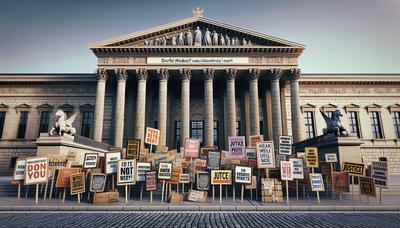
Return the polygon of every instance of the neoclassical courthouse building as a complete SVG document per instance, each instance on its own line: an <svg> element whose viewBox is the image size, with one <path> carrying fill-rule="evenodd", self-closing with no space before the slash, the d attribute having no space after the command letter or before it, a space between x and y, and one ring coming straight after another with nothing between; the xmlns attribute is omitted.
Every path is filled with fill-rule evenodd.
<svg viewBox="0 0 400 228"><path fill-rule="evenodd" d="M69 116L75 112L79 113L73 125L77 130L77 134L118 147L125 147L126 140L136 138L143 140L146 126L161 129L160 147L179 148L186 137L199 138L204 146L216 146L220 149L227 149L227 136L242 135L248 139L250 135L263 135L265 140L276 140L279 135L293 135L295 142L320 135L326 124L318 109L329 113L339 108L344 114L342 120L345 127L360 138L363 143L361 147L363 159L366 164L383 156L388 157L390 173L400 173L400 74L301 74L298 59L305 49L304 45L206 18L196 8L194 17L88 45L90 49L98 58L96 73L82 74L0 74L0 172L11 171L17 156L35 156L36 148L34 143L40 132L48 132L53 124L55 111L62 108Z"/></svg>

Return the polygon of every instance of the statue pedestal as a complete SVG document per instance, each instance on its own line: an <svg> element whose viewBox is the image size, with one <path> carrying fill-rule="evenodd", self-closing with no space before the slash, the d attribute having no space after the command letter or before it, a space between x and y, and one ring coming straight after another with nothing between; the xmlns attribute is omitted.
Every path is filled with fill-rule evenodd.
<svg viewBox="0 0 400 228"><path fill-rule="evenodd" d="M336 153L338 158L338 162L336 164L336 169L337 171L341 170L341 165L343 161L351 162L355 162L362 163L362 159L360 146L362 143L359 138L353 135L347 136L335 136L333 133L328 135L319 136L314 138L299 142L294 144L296 152L303 151L305 147L318 147L319 161L325 161L325 153Z"/></svg>
<svg viewBox="0 0 400 228"><path fill-rule="evenodd" d="M60 136L51 136L46 133L41 133L35 144L37 144L37 156L66 156L69 154L75 154L75 160L79 165L83 165L84 155L86 153L97 153L101 156L105 156L103 154L109 151L109 146L106 144L100 143L91 139L86 138L81 136L72 136L68 135Z"/></svg>

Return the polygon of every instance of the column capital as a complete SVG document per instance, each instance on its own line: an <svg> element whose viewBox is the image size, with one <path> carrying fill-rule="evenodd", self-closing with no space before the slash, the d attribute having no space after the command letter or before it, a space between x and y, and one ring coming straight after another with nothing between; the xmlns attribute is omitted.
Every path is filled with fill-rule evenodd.
<svg viewBox="0 0 400 228"><path fill-rule="evenodd" d="M277 68L274 68L270 70L272 76L271 79L273 81L277 81L282 77L283 73L283 71L282 70Z"/></svg>
<svg viewBox="0 0 400 228"><path fill-rule="evenodd" d="M100 80L106 80L108 79L108 75L106 69L102 68L98 68L97 71L97 79Z"/></svg>
<svg viewBox="0 0 400 228"><path fill-rule="evenodd" d="M258 68L250 68L249 71L250 75L250 79L253 80L258 80L260 76L260 69Z"/></svg>
<svg viewBox="0 0 400 228"><path fill-rule="evenodd" d="M157 68L158 77L159 75L159 80L168 80L169 78L169 72L167 68L159 68L158 70Z"/></svg>
<svg viewBox="0 0 400 228"><path fill-rule="evenodd" d="M118 68L114 70L117 78L119 80L127 80L128 76L128 73L126 69L124 68Z"/></svg>
<svg viewBox="0 0 400 228"><path fill-rule="evenodd" d="M181 79L184 80L190 80L192 75L191 74L191 70L188 68L182 68L181 70L180 68Z"/></svg>
<svg viewBox="0 0 400 228"><path fill-rule="evenodd" d="M147 80L148 78L148 73L146 69L144 68L138 68L140 69L136 69L137 79L140 80Z"/></svg>
<svg viewBox="0 0 400 228"><path fill-rule="evenodd" d="M203 77L204 75L204 80L212 80L214 79L214 75L215 71L213 68L207 68L203 70L204 74Z"/></svg>
<svg viewBox="0 0 400 228"><path fill-rule="evenodd" d="M290 68L289 80L291 81L295 81L299 79L301 72L301 70L297 68L292 68L291 70Z"/></svg>
<svg viewBox="0 0 400 228"><path fill-rule="evenodd" d="M237 73L237 69L233 68L227 68L226 71L227 76L228 80L235 80Z"/></svg>

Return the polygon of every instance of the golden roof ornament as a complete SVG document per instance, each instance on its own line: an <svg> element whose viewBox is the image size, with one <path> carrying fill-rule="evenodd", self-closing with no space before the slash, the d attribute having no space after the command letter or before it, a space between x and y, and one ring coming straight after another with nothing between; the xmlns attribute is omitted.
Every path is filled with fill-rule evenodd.
<svg viewBox="0 0 400 228"><path fill-rule="evenodd" d="M196 17L201 17L204 15L202 15L204 11L205 10L199 7L195 7L192 12L193 12L195 18Z"/></svg>

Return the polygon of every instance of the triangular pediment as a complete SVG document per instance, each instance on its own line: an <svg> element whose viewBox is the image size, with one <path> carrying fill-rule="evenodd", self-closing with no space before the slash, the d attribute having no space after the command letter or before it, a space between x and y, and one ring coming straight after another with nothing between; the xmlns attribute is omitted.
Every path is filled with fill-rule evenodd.
<svg viewBox="0 0 400 228"><path fill-rule="evenodd" d="M67 103L66 104L60 105L58 108L64 111L73 111L74 108L75 107Z"/></svg>
<svg viewBox="0 0 400 228"><path fill-rule="evenodd" d="M337 110L338 106L330 103L325 105L324 105L321 107L324 112L332 112L336 110Z"/></svg>
<svg viewBox="0 0 400 228"><path fill-rule="evenodd" d="M309 111L315 111L316 107L315 105L308 103L307 104L300 106L302 112Z"/></svg>
<svg viewBox="0 0 400 228"><path fill-rule="evenodd" d="M352 103L351 104L345 105L344 108L346 112L357 111L360 109L360 106L356 104Z"/></svg>
<svg viewBox="0 0 400 228"><path fill-rule="evenodd" d="M47 104L44 104L37 106L37 109L53 109L54 107L53 106L46 103Z"/></svg>
<svg viewBox="0 0 400 228"><path fill-rule="evenodd" d="M377 111L381 111L382 106L381 106L377 104L373 103L373 104L366 106L366 108L368 112Z"/></svg>
<svg viewBox="0 0 400 228"><path fill-rule="evenodd" d="M194 17L167 24L141 31L103 41L92 44L88 46L92 49L116 47L123 48L154 46L162 48L164 46L173 46L172 37L174 36L178 39L180 33L186 34L185 33L190 30L193 35L198 26L202 33L202 39L203 41L201 46L205 46L204 41L204 36L207 30L212 34L215 31L218 35L223 34L225 38L227 40L231 40L230 46L259 47L263 46L268 47L298 48L303 50L305 46L301 44L261 33L239 27L203 17ZM215 45L210 46L222 46L221 44ZM189 46L186 44L181 46L182 47ZM176 47L181 47L178 44ZM223 45L226 46L227 42ZM226 38L227 34L229 38Z"/></svg>
<svg viewBox="0 0 400 228"><path fill-rule="evenodd" d="M28 108L32 107L24 103L22 104L21 104L15 107L17 109L22 109Z"/></svg>
<svg viewBox="0 0 400 228"><path fill-rule="evenodd" d="M390 112L392 113L393 112L400 112L400 104L396 103L397 104L394 104L388 107Z"/></svg>

